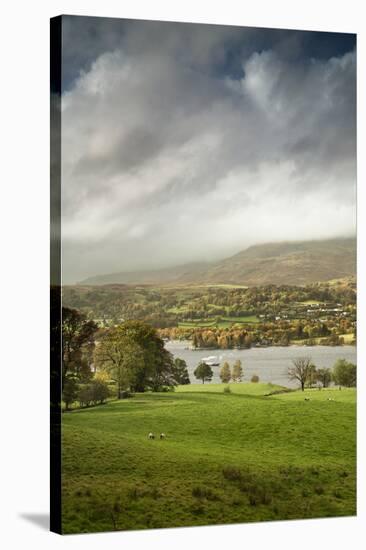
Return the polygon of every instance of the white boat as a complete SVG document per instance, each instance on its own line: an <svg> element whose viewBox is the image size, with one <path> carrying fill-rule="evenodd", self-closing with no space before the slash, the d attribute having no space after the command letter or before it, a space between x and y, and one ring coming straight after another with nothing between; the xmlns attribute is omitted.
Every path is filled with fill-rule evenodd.
<svg viewBox="0 0 366 550"><path fill-rule="evenodd" d="M206 364L210 366L219 366L220 364L219 359L216 357L218 356L211 356L203 358L202 357L202 361Z"/></svg>

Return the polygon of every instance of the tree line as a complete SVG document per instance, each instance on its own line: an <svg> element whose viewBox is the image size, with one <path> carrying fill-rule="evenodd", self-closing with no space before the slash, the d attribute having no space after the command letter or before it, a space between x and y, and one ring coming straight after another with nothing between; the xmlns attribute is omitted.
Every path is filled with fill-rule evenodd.
<svg viewBox="0 0 366 550"><path fill-rule="evenodd" d="M333 319L322 322L315 320L309 320L305 321L293 320L270 321L240 325L233 323L230 328L206 327L182 327L166 329L160 329L159 334L164 338L182 340L187 339L191 340L193 348L198 349L248 349L254 346L269 346L274 345L285 346L302 341L304 345L311 346L317 344L317 338L321 338L321 344L330 346L343 345L345 340L341 334L352 333L355 344L356 332L350 320L346 319Z"/></svg>
<svg viewBox="0 0 366 550"><path fill-rule="evenodd" d="M119 399L125 396L128 392L161 391L171 390L177 385L190 383L187 366L183 359L175 358L164 346L164 342L160 337L156 329L141 321L133 320L108 329L100 329L96 323L77 310L63 307L62 312L62 386L63 400L67 410L75 400L82 406L102 404L113 394ZM288 372L290 380L297 380L303 390L306 385L312 388L317 382L327 387L331 381L340 386L356 386L356 366L342 359L338 360L333 369L317 368L307 356L295 360ZM237 360L232 367L226 362L221 366L220 377L221 381L226 383L230 381L238 382L242 381L244 373L241 361ZM213 370L202 360L194 371L195 377L204 383L212 380ZM256 375L251 381L259 381Z"/></svg>
<svg viewBox="0 0 366 550"><path fill-rule="evenodd" d="M276 315L284 310L291 310L293 305L304 303L310 300L325 303L338 303L347 308L350 314L355 314L356 293L355 284L349 281L342 284L315 283L302 287L287 285L268 285L246 288L241 287L231 288L215 287L195 288L153 288L129 285L110 285L106 287L64 287L63 292L64 304L69 307L79 309L95 318L103 318L114 325L122 319L143 320L158 328L177 326L180 321L203 319L213 319L217 316L239 317L249 315Z"/></svg>
<svg viewBox="0 0 366 550"><path fill-rule="evenodd" d="M290 380L299 382L302 392L305 388L305 386L312 388L317 384L325 388L329 386L332 381L338 386L352 387L356 386L357 374L356 365L343 359L338 359L332 369L328 368L317 368L313 363L310 357L300 357L293 360L293 366L288 369L288 375Z"/></svg>
<svg viewBox="0 0 366 550"><path fill-rule="evenodd" d="M63 399L67 410L74 401L79 401L81 406L103 403L111 395L107 380L111 381L116 389L116 398L122 398L125 392L163 391L177 385L190 383L186 363L181 359L175 357L165 349L163 340L159 337L155 329L142 321L127 321L121 325L107 329L100 330L95 322L90 320L82 313L77 310L63 307L62 312L62 379Z"/></svg>

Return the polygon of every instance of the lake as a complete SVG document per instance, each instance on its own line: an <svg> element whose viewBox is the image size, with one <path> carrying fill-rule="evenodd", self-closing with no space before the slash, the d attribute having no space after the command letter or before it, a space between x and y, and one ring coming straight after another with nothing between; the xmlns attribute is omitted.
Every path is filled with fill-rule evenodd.
<svg viewBox="0 0 366 550"><path fill-rule="evenodd" d="M214 374L212 382L220 382L219 374L222 364L226 361L232 366L235 360L240 359L244 370L244 381L249 381L254 374L258 375L261 382L269 382L290 387L297 387L297 383L288 380L287 371L292 365L292 359L305 356L309 357L318 368L322 367L331 368L337 359L342 358L357 364L356 353L356 346L297 346L256 348L237 350L224 350L220 349L202 350L196 350L188 349L191 344L189 341L170 341L164 346L176 357L180 357L186 361L191 383L203 383L194 377L193 372L201 359L210 356L216 356L220 362L220 367L212 367Z"/></svg>

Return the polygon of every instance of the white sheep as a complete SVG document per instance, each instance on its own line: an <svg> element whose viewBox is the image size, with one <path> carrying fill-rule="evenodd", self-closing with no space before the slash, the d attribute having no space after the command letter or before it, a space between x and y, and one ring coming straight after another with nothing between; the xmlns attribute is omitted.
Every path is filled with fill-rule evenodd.
<svg viewBox="0 0 366 550"><path fill-rule="evenodd" d="M155 439L155 437L153 433L151 431L148 435L148 439Z"/></svg>

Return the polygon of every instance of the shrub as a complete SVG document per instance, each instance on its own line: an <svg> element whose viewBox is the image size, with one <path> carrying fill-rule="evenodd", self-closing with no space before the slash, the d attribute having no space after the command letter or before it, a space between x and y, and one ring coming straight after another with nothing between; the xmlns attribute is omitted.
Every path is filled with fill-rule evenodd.
<svg viewBox="0 0 366 550"><path fill-rule="evenodd" d="M164 386L160 387L158 391L163 392L173 392L175 391L175 387L173 386Z"/></svg>
<svg viewBox="0 0 366 550"><path fill-rule="evenodd" d="M251 379L251 382L256 383L260 382L259 381L259 376L257 375L253 375Z"/></svg>
<svg viewBox="0 0 366 550"><path fill-rule="evenodd" d="M116 513L121 513L122 510L121 505L117 500L114 503L113 507L113 511Z"/></svg>
<svg viewBox="0 0 366 550"><path fill-rule="evenodd" d="M205 508L201 505L199 504L192 507L191 510L194 515L200 515L204 514L205 510Z"/></svg>
<svg viewBox="0 0 366 550"><path fill-rule="evenodd" d="M78 398L80 405L88 407L92 404L104 403L109 396L110 392L109 388L106 382L99 379L95 379L90 383L85 385L80 388L78 394Z"/></svg>
<svg viewBox="0 0 366 550"><path fill-rule="evenodd" d="M251 494L249 496L249 502L251 506L256 506L258 502L258 500L256 496L257 495Z"/></svg>
<svg viewBox="0 0 366 550"><path fill-rule="evenodd" d="M242 479L242 474L240 470L239 469L235 467L228 466L223 468L222 472L225 479L232 481L238 481Z"/></svg>
<svg viewBox="0 0 366 550"><path fill-rule="evenodd" d="M92 401L93 396L92 395L92 390L91 385L85 385L81 387L80 388L78 394L78 398L81 407L89 407Z"/></svg>
<svg viewBox="0 0 366 550"><path fill-rule="evenodd" d="M223 391L225 394L231 394L232 392L230 388L230 386L226 386Z"/></svg>
<svg viewBox="0 0 366 550"><path fill-rule="evenodd" d="M151 491L150 494L151 497L155 500L159 498L160 498L161 495L159 491L155 486Z"/></svg>
<svg viewBox="0 0 366 550"><path fill-rule="evenodd" d="M192 490L192 496L194 496L196 498L202 498L203 496L202 488L200 487L194 487Z"/></svg>
<svg viewBox="0 0 366 550"><path fill-rule="evenodd" d="M137 500L141 495L140 491L139 491L138 487L133 487L128 490L127 495L130 500Z"/></svg>
<svg viewBox="0 0 366 550"><path fill-rule="evenodd" d="M92 396L92 400L95 404L100 403L104 403L108 397L109 397L110 393L108 386L106 382L101 380L93 380L90 385L91 387Z"/></svg>
<svg viewBox="0 0 366 550"><path fill-rule="evenodd" d="M127 390L124 390L120 392L120 399L125 399L131 397L132 397L132 396L131 392Z"/></svg>
<svg viewBox="0 0 366 550"><path fill-rule="evenodd" d="M198 486L197 486L192 489L192 495L196 498L202 499L205 498L208 500L217 500L219 499L218 495L209 488L202 487Z"/></svg>

